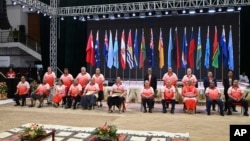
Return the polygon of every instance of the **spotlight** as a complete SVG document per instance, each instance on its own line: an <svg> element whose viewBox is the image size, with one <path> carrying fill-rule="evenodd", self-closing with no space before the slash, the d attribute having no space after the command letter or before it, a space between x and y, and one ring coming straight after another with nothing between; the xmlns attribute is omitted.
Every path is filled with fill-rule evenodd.
<svg viewBox="0 0 250 141"><path fill-rule="evenodd" d="M98 15L94 15L93 18L94 20L99 21L100 20Z"/></svg>
<svg viewBox="0 0 250 141"><path fill-rule="evenodd" d="M49 19L53 18L51 17L53 16L49 16Z"/></svg>
<svg viewBox="0 0 250 141"><path fill-rule="evenodd" d="M241 7L238 7L237 10L240 11L241 9Z"/></svg>
<svg viewBox="0 0 250 141"><path fill-rule="evenodd" d="M189 10L189 14L195 14L196 13L195 10Z"/></svg>
<svg viewBox="0 0 250 141"><path fill-rule="evenodd" d="M203 9L200 9L199 12L202 13L203 13Z"/></svg>
<svg viewBox="0 0 250 141"><path fill-rule="evenodd" d="M156 17L161 17L162 15L163 14L159 11L156 11Z"/></svg>
<svg viewBox="0 0 250 141"><path fill-rule="evenodd" d="M117 14L117 17L121 17L121 15L119 14Z"/></svg>
<svg viewBox="0 0 250 141"><path fill-rule="evenodd" d="M152 16L152 12L149 12L148 15L151 16Z"/></svg>
<svg viewBox="0 0 250 141"><path fill-rule="evenodd" d="M219 8L218 11L221 12L222 10L222 8Z"/></svg>
<svg viewBox="0 0 250 141"><path fill-rule="evenodd" d="M233 7L228 7L227 10L227 12L231 12L235 10L234 9Z"/></svg>
<svg viewBox="0 0 250 141"><path fill-rule="evenodd" d="M143 12L141 13L140 13L139 17L141 18L145 18L146 16L144 12Z"/></svg>
<svg viewBox="0 0 250 141"><path fill-rule="evenodd" d="M134 17L137 15L134 13L131 15Z"/></svg>
<svg viewBox="0 0 250 141"><path fill-rule="evenodd" d="M75 16L72 18L75 20L78 18Z"/></svg>
<svg viewBox="0 0 250 141"><path fill-rule="evenodd" d="M16 1L12 1L12 5L16 6L15 5L18 3Z"/></svg>
<svg viewBox="0 0 250 141"><path fill-rule="evenodd" d="M185 8L182 12L184 15L186 12Z"/></svg>
<svg viewBox="0 0 250 141"><path fill-rule="evenodd" d="M125 19L129 19L129 14L128 13L124 13L124 17Z"/></svg>
<svg viewBox="0 0 250 141"><path fill-rule="evenodd" d="M84 17L83 16L79 18L81 21L86 21Z"/></svg>
<svg viewBox="0 0 250 141"><path fill-rule="evenodd" d="M24 9L25 7L25 5L20 6Z"/></svg>
<svg viewBox="0 0 250 141"><path fill-rule="evenodd" d="M114 20L115 18L114 14L109 14L109 19Z"/></svg>
<svg viewBox="0 0 250 141"><path fill-rule="evenodd" d="M87 18L90 19L90 16L88 14Z"/></svg>
<svg viewBox="0 0 250 141"><path fill-rule="evenodd" d="M37 10L37 14L41 13L40 12L40 10Z"/></svg>
<svg viewBox="0 0 250 141"><path fill-rule="evenodd" d="M165 11L165 15L168 15L170 13L167 11Z"/></svg>
<svg viewBox="0 0 250 141"><path fill-rule="evenodd" d="M214 10L216 9L212 8L207 11L210 13L214 13L216 11Z"/></svg>
<svg viewBox="0 0 250 141"><path fill-rule="evenodd" d="M30 6L29 11L33 11L33 8L31 7Z"/></svg>
<svg viewBox="0 0 250 141"><path fill-rule="evenodd" d="M64 19L64 17L61 17L62 22Z"/></svg>
<svg viewBox="0 0 250 141"><path fill-rule="evenodd" d="M47 14L45 12L43 16L46 16Z"/></svg>

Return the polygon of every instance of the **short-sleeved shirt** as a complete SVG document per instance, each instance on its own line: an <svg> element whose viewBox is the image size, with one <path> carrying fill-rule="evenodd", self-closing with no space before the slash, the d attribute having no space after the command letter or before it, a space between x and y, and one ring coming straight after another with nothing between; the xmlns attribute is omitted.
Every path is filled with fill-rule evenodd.
<svg viewBox="0 0 250 141"><path fill-rule="evenodd" d="M93 77L94 79L95 77L95 81L99 86L100 91L103 91L103 83L105 80L104 76L102 74L98 75L94 74Z"/></svg>
<svg viewBox="0 0 250 141"><path fill-rule="evenodd" d="M220 94L220 93L219 89L215 87L216 88L213 88L207 87L205 93L208 94L209 98L213 99L214 100L218 99L218 97Z"/></svg>
<svg viewBox="0 0 250 141"><path fill-rule="evenodd" d="M46 72L44 75L44 78L46 81L50 86L51 88L54 84L54 82L56 78L56 76L54 72L48 73L50 72Z"/></svg>
<svg viewBox="0 0 250 141"><path fill-rule="evenodd" d="M198 94L198 92L197 88L192 85L190 86L186 85L188 86L184 86L182 90L182 95L185 96L183 95L188 96L194 96Z"/></svg>
<svg viewBox="0 0 250 141"><path fill-rule="evenodd" d="M84 73L79 73L76 78L77 79L79 83L82 87L83 88L86 86L91 78L91 77L89 73L82 74Z"/></svg>
<svg viewBox="0 0 250 141"><path fill-rule="evenodd" d="M175 92L175 87L171 85L172 86L168 87L167 86L163 88L163 92L165 100L166 99L174 99L175 97L174 98Z"/></svg>
<svg viewBox="0 0 250 141"><path fill-rule="evenodd" d="M81 94L82 88L80 84L76 85L72 84L69 89L69 92L71 96L77 96L77 94Z"/></svg>
<svg viewBox="0 0 250 141"><path fill-rule="evenodd" d="M142 94L148 97L149 96L154 94L154 91L152 87L146 88L144 87L142 91Z"/></svg>
<svg viewBox="0 0 250 141"><path fill-rule="evenodd" d="M66 89L65 85L57 85L55 89L55 94L58 95L65 96L66 94Z"/></svg>
<svg viewBox="0 0 250 141"><path fill-rule="evenodd" d="M176 74L175 73L169 74L170 73L165 73L162 79L164 82L164 86L169 79L171 83L171 85L176 86L176 82L178 81L178 78Z"/></svg>
<svg viewBox="0 0 250 141"><path fill-rule="evenodd" d="M27 81L23 82L20 81L17 86L18 92L19 95L23 95L28 93L27 92L30 88L30 86L28 82Z"/></svg>
<svg viewBox="0 0 250 141"><path fill-rule="evenodd" d="M86 92L91 91L99 91L99 87L97 83L93 84L89 84L91 83L87 84L87 87L86 85L85 90Z"/></svg>
<svg viewBox="0 0 250 141"><path fill-rule="evenodd" d="M231 86L228 90L228 94L231 94L232 97L237 98L241 98L241 97L243 94L243 89L242 91L239 87L235 87Z"/></svg>
<svg viewBox="0 0 250 141"><path fill-rule="evenodd" d="M182 80L182 81L184 85L188 85L188 81L191 79L193 83L194 86L197 82L197 79L195 75L191 74L193 75L191 75L187 76L189 75L184 75L183 79Z"/></svg>
<svg viewBox="0 0 250 141"><path fill-rule="evenodd" d="M41 95L44 94L48 95L49 93L48 89L49 90L50 89L50 85L47 83L45 84L39 84L39 86L37 88L37 93L35 93Z"/></svg>
<svg viewBox="0 0 250 141"><path fill-rule="evenodd" d="M70 88L71 85L73 80L73 76L70 74L62 74L60 78L63 82L63 83L66 87Z"/></svg>
<svg viewBox="0 0 250 141"><path fill-rule="evenodd" d="M7 72L6 75L7 78L15 78L16 77L16 73L13 71L11 72Z"/></svg>
<svg viewBox="0 0 250 141"><path fill-rule="evenodd" d="M116 90L125 91L126 90L124 85L123 84L119 84L115 83L114 85L113 83L112 90L112 91Z"/></svg>

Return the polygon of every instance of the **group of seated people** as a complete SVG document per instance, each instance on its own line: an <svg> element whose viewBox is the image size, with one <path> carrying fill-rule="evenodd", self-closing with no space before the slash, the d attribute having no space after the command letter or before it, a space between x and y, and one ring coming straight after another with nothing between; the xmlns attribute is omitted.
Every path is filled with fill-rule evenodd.
<svg viewBox="0 0 250 141"><path fill-rule="evenodd" d="M98 99L102 100L104 99L103 88L104 78L99 68L96 69L96 73L92 77L86 72L86 68L84 66L76 79L69 75L67 68L63 76L66 78L61 77L56 83L51 84L52 79L45 74L44 78L41 84L39 84L35 91L31 93L31 104L29 107L35 106L35 101L39 100L38 109L43 106L44 99L47 99L49 105L50 99L54 106L59 108L60 102L66 109L71 108L76 109L79 104L84 109L94 109L95 105L102 107L101 101L99 106L97 103ZM189 68L186 75L182 78L183 86L181 94L183 99L184 111L191 114L196 112L198 90L196 86L197 80L195 76L191 73L191 69ZM172 72L172 68L168 68L168 72L163 77L164 85L161 91L162 112L167 113L168 104L171 104L170 113L174 114L175 106L176 102L175 99L177 92L176 84L178 79L175 73ZM126 110L125 101L127 91L120 77L117 77L115 82L112 87L107 100L108 110L110 113L114 112L116 106L119 112L123 112ZM234 103L240 103L244 109L244 115L248 117L248 104L244 97L243 92L238 85L238 80L233 80L229 79L232 84L227 90L228 98L225 103L225 107L227 107L227 116L232 114L231 110L234 106ZM216 81L211 77L211 73L209 71L208 76L209 86L205 88L206 102L206 107L207 115L210 115L211 106L217 103L219 107L220 116L224 116L224 106L219 89L216 86ZM154 106L155 89L150 85L154 82L154 77L151 69L148 69L149 74L145 78L144 85L141 94L142 105L144 109L144 113L148 112L151 113ZM15 96L16 106L24 106L26 102L25 100L30 88L29 83L26 81L24 76L22 76L20 81L17 86L17 90ZM47 73L54 74L49 67ZM51 78L56 78L52 74ZM22 99L22 104L18 101ZM82 74L82 78L78 76ZM68 83L72 80L72 84Z"/></svg>

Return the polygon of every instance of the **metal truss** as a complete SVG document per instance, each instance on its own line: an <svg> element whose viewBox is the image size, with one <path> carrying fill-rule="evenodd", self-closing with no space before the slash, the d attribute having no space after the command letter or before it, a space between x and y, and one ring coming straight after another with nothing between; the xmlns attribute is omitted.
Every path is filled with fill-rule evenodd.
<svg viewBox="0 0 250 141"><path fill-rule="evenodd" d="M214 8L218 7L239 6L243 6L250 5L250 0L166 0L162 1L141 2L125 3L110 4L96 5L80 6L66 7L59 7L58 10L58 15L61 16L72 16L77 15L75 16L84 15L107 14L114 13L120 13L141 12L153 11L168 10L177 10L184 9L205 8Z"/></svg>
<svg viewBox="0 0 250 141"><path fill-rule="evenodd" d="M57 74L57 13L54 13L56 14L52 15L50 22L50 66L51 66L53 71ZM57 9L58 4L58 0L50 0L50 6L55 9Z"/></svg>

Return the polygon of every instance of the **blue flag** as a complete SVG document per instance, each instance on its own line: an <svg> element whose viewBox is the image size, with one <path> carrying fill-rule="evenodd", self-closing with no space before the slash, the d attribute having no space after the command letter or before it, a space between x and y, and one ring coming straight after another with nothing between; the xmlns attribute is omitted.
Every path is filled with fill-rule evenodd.
<svg viewBox="0 0 250 141"><path fill-rule="evenodd" d="M99 69L100 65L100 58L99 45L99 31L97 31L96 36L95 49L95 63L96 67L98 67Z"/></svg>
<svg viewBox="0 0 250 141"><path fill-rule="evenodd" d="M182 68L186 68L187 62L187 45L188 47L186 36L186 26L184 29L183 43L182 48L182 54L181 58L182 56L181 60L182 58L181 64Z"/></svg>
<svg viewBox="0 0 250 141"><path fill-rule="evenodd" d="M172 29L170 28L169 34L169 38L168 51L168 67L172 67L172 59L171 61L172 57L173 44L172 39Z"/></svg>
<svg viewBox="0 0 250 141"><path fill-rule="evenodd" d="M228 52L226 43L226 39L224 26L223 25L222 35L220 41L220 53L219 60L223 62L223 66L226 67L227 67L228 61Z"/></svg>
<svg viewBox="0 0 250 141"><path fill-rule="evenodd" d="M116 69L120 68L119 67L118 51L118 43L117 30L116 32L114 45L113 56L114 60L113 64Z"/></svg>
<svg viewBox="0 0 250 141"><path fill-rule="evenodd" d="M228 46L229 57L228 60L228 68L233 71L234 69L234 58L233 47L232 34L232 30L230 25L229 39Z"/></svg>
<svg viewBox="0 0 250 141"><path fill-rule="evenodd" d="M138 65L139 57L139 53L138 49L139 51L138 43L138 39L137 28L135 32L134 43L134 67L137 68L138 68L139 64Z"/></svg>
<svg viewBox="0 0 250 141"><path fill-rule="evenodd" d="M154 58L154 44L153 35L153 31L151 27L151 36L150 43L149 54L150 52L149 57L150 55L149 60L150 66L152 69L155 65Z"/></svg>
<svg viewBox="0 0 250 141"><path fill-rule="evenodd" d="M111 69L113 65L113 48L112 33L110 29L109 43L108 54L108 59L107 64L108 68L110 68Z"/></svg>
<svg viewBox="0 0 250 141"><path fill-rule="evenodd" d="M208 28L207 35L206 44L205 57L205 59L204 64L207 69L209 69L210 61L209 63L210 57L210 45L209 32L209 26Z"/></svg>
<svg viewBox="0 0 250 141"><path fill-rule="evenodd" d="M108 53L108 42L107 29L105 32L104 42L103 51L103 55L105 59L104 62L105 60L105 64L107 62L108 58L107 59Z"/></svg>

